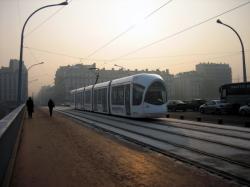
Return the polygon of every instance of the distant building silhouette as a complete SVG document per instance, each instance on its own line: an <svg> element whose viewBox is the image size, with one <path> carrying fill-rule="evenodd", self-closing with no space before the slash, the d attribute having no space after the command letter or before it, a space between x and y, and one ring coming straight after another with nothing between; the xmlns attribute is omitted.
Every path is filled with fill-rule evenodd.
<svg viewBox="0 0 250 187"><path fill-rule="evenodd" d="M11 59L9 63L9 67L1 67L0 72L0 119L6 115L10 112L16 107L17 101L17 95L18 77L19 61L14 59ZM22 76L23 76L22 92L22 96L21 100L24 104L25 100L26 102L28 90L27 81L27 70L25 66L23 66L23 72Z"/></svg>
<svg viewBox="0 0 250 187"><path fill-rule="evenodd" d="M188 100L196 98L212 99L219 98L219 87L224 84L231 83L232 83L232 76L231 67L227 64L205 63L201 63L197 65L196 66L196 71L192 71L188 72L180 73L175 76L173 84L174 85L173 90L174 93L173 98L174 99Z"/></svg>
<svg viewBox="0 0 250 187"><path fill-rule="evenodd" d="M232 79L231 67L227 64L205 63L201 63L196 66L196 70L194 71L179 73L174 76L169 73L168 69L161 71L159 69L155 70L136 70L138 69L132 70L121 68L118 71L113 68L108 70L108 69L91 70L88 68L97 68L95 63L91 65L87 65L79 64L68 66L63 66L57 69L55 77L55 85L42 87L38 95L40 103L46 104L48 98L54 98L55 102L59 104L65 104L69 103L71 96L70 91L74 89L87 86L95 83L96 79L97 71L99 71L99 77L98 82L103 82L111 80L118 78L136 74L141 73L152 73L161 75L165 81L167 87L168 99L174 99L187 100L197 98L211 99L219 97L219 93L218 89L222 84L231 83Z"/></svg>
<svg viewBox="0 0 250 187"><path fill-rule="evenodd" d="M16 102L17 100L17 94L18 78L19 60L13 59L11 59L9 65L9 67L2 67L0 70L0 102ZM27 97L28 90L27 75L27 70L25 66L26 65L23 65L22 80L22 94L21 101L24 102L26 101Z"/></svg>
<svg viewBox="0 0 250 187"><path fill-rule="evenodd" d="M202 78L202 85L201 90L202 88L202 94L204 98L208 98L211 99L215 98L219 98L219 87L224 84L231 83L232 83L232 72L231 68L228 64L224 64L206 63L201 63L197 65L196 66L196 71Z"/></svg>
<svg viewBox="0 0 250 187"><path fill-rule="evenodd" d="M55 86L42 86L37 96L36 97L36 104L40 105L47 106L48 101L50 98L54 98L56 97L55 94Z"/></svg>
<svg viewBox="0 0 250 187"><path fill-rule="evenodd" d="M56 103L66 103L70 101L70 90L72 90L81 87L87 86L95 83L97 72L98 70L99 72L99 77L98 82L103 82L108 81L114 79L123 77L139 73L155 73L161 75L166 82L170 85L171 84L171 80L173 77L173 75L170 75L168 70L163 71L157 70L153 71L145 70L137 70L131 71L126 69L122 69L116 70L113 68L109 70L106 70L105 68L97 70L91 70L88 68L96 68L96 64L95 63L91 65L75 64L77 65L67 66L63 66L58 69L57 69L55 77L55 89L54 87L55 95L55 99Z"/></svg>

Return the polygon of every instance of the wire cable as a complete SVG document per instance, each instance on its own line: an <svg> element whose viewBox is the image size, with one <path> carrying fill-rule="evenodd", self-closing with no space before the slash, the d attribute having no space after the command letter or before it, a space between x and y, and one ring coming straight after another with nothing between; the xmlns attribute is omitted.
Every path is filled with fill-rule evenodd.
<svg viewBox="0 0 250 187"><path fill-rule="evenodd" d="M164 58L162 59L171 58L175 58L191 56L208 56L216 54L230 54L241 53L241 51L226 51L228 52L224 51L226 52L218 52L202 53L198 53L182 54L175 55L161 56L156 56L140 57L128 58L124 58L118 59L122 61L123 60L146 60L159 59ZM245 51L245 53L247 53L250 51Z"/></svg>
<svg viewBox="0 0 250 187"><path fill-rule="evenodd" d="M249 4L250 2L249 0L248 2L241 4L233 8L223 12L219 14L204 20L198 23L188 27L184 29L170 35L164 37L158 40L152 42L127 53L116 58L114 58L108 61L115 61L124 57L128 56L132 54L137 53L137 52L152 46L166 40L176 36L192 29L201 25L218 17L224 15L242 7L243 7Z"/></svg>
<svg viewBox="0 0 250 187"><path fill-rule="evenodd" d="M24 48L37 51L50 54L54 55L67 57L70 58L77 59L81 61L82 60L87 60L87 58L75 56L70 55L62 53L54 52L46 50L36 48L25 46ZM106 61L106 59L93 59L96 61Z"/></svg>
<svg viewBox="0 0 250 187"><path fill-rule="evenodd" d="M113 42L127 33L131 30L136 27L137 24L133 24L126 29L117 35L109 41L107 42L103 45L95 50L89 54L86 58L89 58L101 50L109 45ZM159 7L151 12L143 18L144 21L150 17L158 11L164 7L168 4L174 0L169 0Z"/></svg>
<svg viewBox="0 0 250 187"><path fill-rule="evenodd" d="M45 20L35 27L30 31L26 33L24 37L27 37L28 36L39 28L47 22L53 17L66 7L67 6L62 6L64 7L60 7L58 10L53 13L47 18ZM69 0L71 1L68 1L69 4L72 0Z"/></svg>
<svg viewBox="0 0 250 187"><path fill-rule="evenodd" d="M240 52L237 53L225 55L222 55L214 57L209 58L202 61L208 62L215 59L219 59L222 58L235 56L240 55ZM169 64L168 67L179 66L185 64L183 65L197 64L197 62L191 61L187 62L182 62L173 64ZM200 59L199 61L201 61Z"/></svg>
<svg viewBox="0 0 250 187"><path fill-rule="evenodd" d="M199 53L181 54L172 55L166 56L157 56L147 57L143 57L127 58L119 59L119 61L128 61L141 60L150 59L148 60L154 59L165 58L175 58L189 56L206 56L220 54L224 54L228 55L237 54L241 53L241 51L225 51L223 52L215 52ZM31 49L32 50L36 51L50 54L59 56L63 56L66 57L80 60L81 63L81 60L87 60L86 58L74 56L66 54L51 51L35 48L26 46L23 48L29 49L31 53ZM103 62L103 66L105 64L107 64L108 59L94 59L94 61L95 61ZM250 51L246 50L245 53L247 53Z"/></svg>
<svg viewBox="0 0 250 187"><path fill-rule="evenodd" d="M38 63L42 61L38 61L37 57L34 55L31 49L27 48L30 54L30 56L36 61L34 62Z"/></svg>

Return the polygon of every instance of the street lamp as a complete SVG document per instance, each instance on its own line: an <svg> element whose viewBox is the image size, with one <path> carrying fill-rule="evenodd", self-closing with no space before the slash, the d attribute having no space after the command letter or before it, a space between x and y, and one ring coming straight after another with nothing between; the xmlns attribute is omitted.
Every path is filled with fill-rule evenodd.
<svg viewBox="0 0 250 187"><path fill-rule="evenodd" d="M29 71L30 69L35 66L40 65L45 63L43 62L38 63L34 64L27 68L27 72L30 72ZM27 90L30 90L29 89L29 84L33 82L39 80L37 79L29 81L28 80ZM28 76L27 81L29 78L28 74L29 75L30 74L27 73L27 78ZM30 91L28 91L28 92L29 92ZM33 98L33 97L32 96L32 98Z"/></svg>
<svg viewBox="0 0 250 187"><path fill-rule="evenodd" d="M245 57L244 46L240 36L236 31L235 29L228 25L224 23L219 19L217 19L217 23L220 24L224 25L224 26L228 27L235 32L235 33L238 37L240 41L242 49L242 53L243 67L243 82L247 82L246 70Z"/></svg>
<svg viewBox="0 0 250 187"><path fill-rule="evenodd" d="M18 88L17 99L17 103L18 105L21 104L21 95L22 79L22 73L23 57L23 45L24 31L27 23L32 16L37 12L41 10L49 7L58 6L63 6L68 5L68 4L67 0L66 1L58 4L53 4L44 6L34 11L26 20L23 26L21 34L21 38L20 51L19 68L18 77Z"/></svg>
<svg viewBox="0 0 250 187"><path fill-rule="evenodd" d="M39 65L44 64L44 62L39 62L41 63L37 63L32 65L28 68L27 69L28 72L32 67Z"/></svg>
<svg viewBox="0 0 250 187"><path fill-rule="evenodd" d="M97 70L96 77L95 84L97 84L99 77L99 73L100 69L95 67L91 67L93 68L89 68L89 70Z"/></svg>
<svg viewBox="0 0 250 187"><path fill-rule="evenodd" d="M114 65L114 66L119 67L123 70L125 69L127 69L122 66L115 64Z"/></svg>

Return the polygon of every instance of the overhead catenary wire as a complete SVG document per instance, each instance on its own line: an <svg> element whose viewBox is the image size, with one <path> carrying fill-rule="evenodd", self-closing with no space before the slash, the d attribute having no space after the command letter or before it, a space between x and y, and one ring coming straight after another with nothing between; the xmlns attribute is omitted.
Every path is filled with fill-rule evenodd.
<svg viewBox="0 0 250 187"><path fill-rule="evenodd" d="M27 38L30 34L34 32L43 25L47 22L53 17L57 14L66 7L64 6L62 7L61 7L58 9L43 21L38 25L35 27L30 31L26 33L24 37L26 37ZM69 0L68 3L69 3L73 0Z"/></svg>
<svg viewBox="0 0 250 187"><path fill-rule="evenodd" d="M186 28L174 33L170 35L168 35L158 40L152 42L146 45L140 47L127 53L115 58L109 60L110 62L115 61L122 58L133 54L145 49L161 42L174 37L185 32L190 30L203 24L221 16L231 12L235 10L245 6L249 4L250 2L249 0L248 2L241 4L235 7L225 11L221 13L206 19L200 22L190 26Z"/></svg>
<svg viewBox="0 0 250 187"><path fill-rule="evenodd" d="M31 49L27 48L29 52L31 57L35 60L36 64L37 63L41 62L37 60L39 59L34 55L34 54Z"/></svg>
<svg viewBox="0 0 250 187"><path fill-rule="evenodd" d="M96 49L88 55L87 56L86 58L89 58L109 45L119 38L121 37L137 26L137 24L136 23L131 25L123 31L107 42L98 48ZM158 11L167 5L174 0L169 0L162 5L148 14L143 18L144 21L153 15Z"/></svg>
<svg viewBox="0 0 250 187"><path fill-rule="evenodd" d="M215 52L199 53L181 54L172 55L166 56L161 56L147 57L127 58L119 59L119 61L127 61L142 60L149 59L149 60L153 59L164 58L164 59L171 58L175 58L189 56L208 56L220 54L228 54L223 56L239 54L242 52L240 51L225 51L223 52ZM81 63L81 60L87 60L86 58L75 56L70 55L62 53L45 50L31 47L25 46L24 48L31 50L37 51L39 52L51 54L53 55L62 56L66 57L80 60ZM106 64L108 63L108 59L94 59L94 61L101 62L105 62L102 64ZM247 53L250 51L244 51ZM208 60L211 59L210 57ZM218 56L214 57L217 58L217 57Z"/></svg>
<svg viewBox="0 0 250 187"><path fill-rule="evenodd" d="M155 56L139 57L127 58L123 58L119 59L119 61L123 61L124 60L128 61L137 60L148 60L157 59L176 58L182 57L195 56L209 56L219 54L230 54L241 53L241 51L224 51L226 52L221 52L199 53L182 54L173 55L161 56ZM247 53L250 51L245 51L245 53Z"/></svg>
<svg viewBox="0 0 250 187"><path fill-rule="evenodd" d="M236 53L225 55L223 55L212 57L209 58L204 60L204 64L205 63L215 59L219 59L222 58L235 56L240 55L241 52L234 52ZM183 62L171 64L168 64L168 66L179 66L184 64L187 65L193 64L197 64L197 61L190 61L188 62ZM203 62L199 62L202 63L203 63Z"/></svg>
<svg viewBox="0 0 250 187"><path fill-rule="evenodd" d="M66 54L57 52L55 52L47 50L35 48L27 46L24 47L24 48L37 51L50 54L60 56L69 57L67 58L77 59L81 61L82 60L87 60L87 58L76 56ZM96 61L106 61L106 59L93 59Z"/></svg>

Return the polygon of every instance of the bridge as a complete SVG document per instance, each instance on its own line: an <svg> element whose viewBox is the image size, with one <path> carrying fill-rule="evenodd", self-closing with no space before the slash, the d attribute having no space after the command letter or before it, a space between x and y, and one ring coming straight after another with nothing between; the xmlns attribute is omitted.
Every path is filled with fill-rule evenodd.
<svg viewBox="0 0 250 187"><path fill-rule="evenodd" d="M36 108L32 120L27 117L24 104L0 121L0 180L1 186L237 186L243 184L250 185L250 130L246 128L186 121L170 119L144 120L134 120L73 110L69 108L57 108L52 117L50 117L47 108Z"/></svg>

